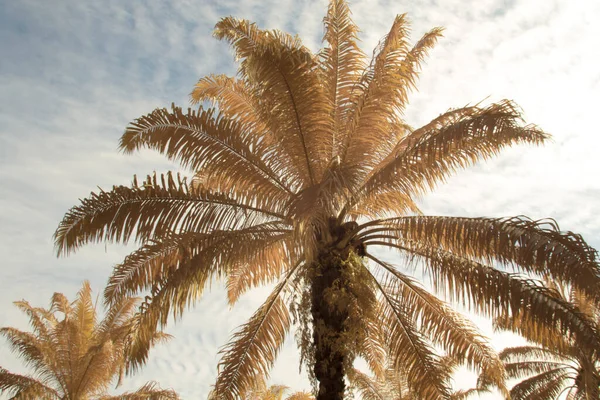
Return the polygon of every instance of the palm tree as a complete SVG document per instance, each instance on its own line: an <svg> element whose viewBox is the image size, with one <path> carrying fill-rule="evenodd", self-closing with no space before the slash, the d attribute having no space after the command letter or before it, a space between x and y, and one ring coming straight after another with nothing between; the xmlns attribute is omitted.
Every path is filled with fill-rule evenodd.
<svg viewBox="0 0 600 400"><path fill-rule="evenodd" d="M128 361L126 349L132 335L132 328L136 326L135 312L139 302L133 298L122 298L112 306L102 321L98 322L95 306L92 301L90 284L85 281L74 302L70 303L63 294L57 292L53 295L50 309L33 307L26 301L15 302L16 306L28 316L34 332L26 332L13 328L7 327L0 329L0 334L6 338L12 347L34 371L34 375L18 375L0 367L0 393L10 393L11 399L28 400L38 399L51 400L72 399L70 400L161 400L180 399L173 390L162 390L156 384L151 382L146 384L136 391L114 396L107 395L107 388L116 377L119 384ZM165 335L155 335L154 341L162 339Z"/></svg>
<svg viewBox="0 0 600 400"><path fill-rule="evenodd" d="M260 378L249 391L244 395L244 400L283 400L285 394L289 389L289 387L282 385L275 385L267 386L265 380L260 380ZM285 400L314 400L314 397L310 393L304 392L295 392L285 397ZM208 397L209 400L213 400L218 398L216 391L211 391Z"/></svg>
<svg viewBox="0 0 600 400"><path fill-rule="evenodd" d="M215 37L230 42L240 63L237 79L215 74L201 79L192 92L194 102L213 102L212 107L159 109L134 121L123 134L119 147L128 154L142 148L155 149L193 173L190 181L171 173L150 176L140 184L134 176L132 188L122 186L90 195L66 214L55 234L57 253L63 256L88 243L137 240L142 246L115 267L104 296L109 304L137 292L149 294L141 309L141 330L149 335L200 297L211 278L225 277L230 303L253 286L276 282L271 295L224 349L215 390L221 398L242 397L258 377L267 375L294 320L299 323L302 356L318 384L317 399L342 399L345 387L344 377L357 354L372 362L383 347L398 368L415 377L412 389L424 399L443 398L450 393L440 377L434 345L472 365L496 371L496 381L503 381L502 365L476 330L464 329L461 318L411 277L411 270L386 263L374 256L371 249L381 246L399 250L409 265L426 270L440 293L470 305L472 310L493 316L512 310L547 321L558 320L565 330L577 334L592 352L600 349L594 329L573 312L571 305L550 295L536 283L495 268L498 263L528 274L547 270L596 298L600 297L599 268L594 251L578 236L523 217L499 219L422 216L415 200L459 169L493 156L506 147L519 143L542 144L549 136L533 126L522 126L519 109L510 101L449 110L421 128L413 129L401 118L422 61L443 31L436 27L410 48L407 38L408 24L405 15L398 16L370 62L357 45L357 31L345 0L331 0L325 20L325 48L315 55L297 38L275 30L268 32L245 20L226 17L216 25ZM384 329L379 341L369 338L373 325Z"/></svg>
<svg viewBox="0 0 600 400"><path fill-rule="evenodd" d="M519 333L534 344L523 346L507 348L500 355L505 364L508 377L521 380L510 391L512 400L546 400L555 399L566 392L569 400L590 400L600 398L600 359L597 354L587 351L574 338L566 336L555 324L550 326L527 320L520 320L518 315L496 319L497 328L510 329ZM549 287L555 292L556 296L569 301L582 316L600 332L600 307L578 290L568 290L563 285L547 282Z"/></svg>

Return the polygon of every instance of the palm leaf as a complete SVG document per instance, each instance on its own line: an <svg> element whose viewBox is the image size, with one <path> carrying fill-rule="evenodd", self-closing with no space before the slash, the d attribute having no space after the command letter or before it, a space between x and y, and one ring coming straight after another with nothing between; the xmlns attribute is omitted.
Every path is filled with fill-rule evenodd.
<svg viewBox="0 0 600 400"><path fill-rule="evenodd" d="M389 225L394 234L401 234L403 238L434 246L439 246L455 254L488 263L498 262L506 266L514 267L526 272L540 275L546 274L559 281L570 283L592 298L600 299L600 266L597 260L597 252L586 243L581 236L570 232L561 232L555 221L551 220L534 221L526 217L519 217L492 219L488 218L466 218L422 216L391 219L384 223Z"/></svg>
<svg viewBox="0 0 600 400"><path fill-rule="evenodd" d="M333 154L338 154L337 149L344 140L345 131L343 128L347 122L348 115L352 106L351 96L365 67L365 56L358 46L358 28L351 19L349 7L345 0L336 0L329 3L327 14L324 19L325 33L323 39L329 46L323 49L320 55L321 66L323 70L321 78L325 87L328 99L334 112L334 121Z"/></svg>
<svg viewBox="0 0 600 400"><path fill-rule="evenodd" d="M439 359L426 339L417 329L409 313L409 309L396 298L393 291L389 292L384 286L377 282L382 297L379 308L377 318L381 321L383 333L388 340L386 347L395 369L406 371L407 381L409 388L425 400L446 398L449 394L449 389L446 385L445 373L442 371Z"/></svg>
<svg viewBox="0 0 600 400"><path fill-rule="evenodd" d="M562 300L553 291L530 279L524 279L516 275L500 271L490 267L446 251L406 242L402 245L395 245L388 242L366 241L365 244L376 244L400 248L408 258L423 261L432 278L435 289L449 296L450 300L459 300L477 311L490 316L500 316L508 313L517 314L523 318L530 318L576 336L583 346L594 354L600 352L600 339L597 334L597 329L586 317L581 315L571 304Z"/></svg>
<svg viewBox="0 0 600 400"><path fill-rule="evenodd" d="M58 400L62 398L55 390L47 386L42 382L31 377L11 373L0 366L0 393L5 393L7 392L12 396L11 399L20 400L28 400L32 399L47 400Z"/></svg>
<svg viewBox="0 0 600 400"><path fill-rule="evenodd" d="M59 254L65 254L87 243L101 240L127 242L135 231L137 241L144 242L168 232L190 231L197 232L209 232L216 229L237 229L265 221L277 219L283 216L270 209L268 204L244 204L244 200L227 195L206 190L191 192L185 182L175 182L170 174L160 177L161 182L157 181L158 176L149 177L143 186L138 186L135 181L132 188L120 186L109 192L92 193L90 197L81 201L80 205L72 208L65 216L55 234L55 244Z"/></svg>
<svg viewBox="0 0 600 400"><path fill-rule="evenodd" d="M262 96L267 97L266 102L275 105L271 109L267 123L271 131L285 136L283 144L301 172L305 183L312 185L322 176L325 167L329 162L332 144L330 136L332 122L328 112L330 108L318 79L313 55L296 39L277 31L267 32L260 31L254 24L232 18L224 18L216 25L215 36L220 39L226 39L234 46L241 61L240 72L251 82L260 83Z"/></svg>
<svg viewBox="0 0 600 400"><path fill-rule="evenodd" d="M473 164L478 160L485 159L497 154L501 149L517 143L542 144L549 136L533 126L520 127L517 123L521 117L519 112L513 103L505 101L485 108L473 108L461 118L452 123L437 127L426 133L415 131L415 138L411 134L405 138L392 160L374 170L359 191L360 195L356 201L372 192L384 191L394 188L410 196L418 195L434 187L457 170Z"/></svg>
<svg viewBox="0 0 600 400"><path fill-rule="evenodd" d="M251 387L256 379L263 376L268 376L268 371L273 364L276 356L282 345L291 323L289 312L281 297L283 293L300 264L293 267L275 288L263 304L248 321L235 333L232 341L222 350L223 356L219 364L220 371L215 385L214 394L217 399L234 399L243 395Z"/></svg>
<svg viewBox="0 0 600 400"><path fill-rule="evenodd" d="M176 400L180 398L173 390L167 389L162 389L154 382L150 382L133 392L127 392L117 396L102 396L97 400Z"/></svg>
<svg viewBox="0 0 600 400"><path fill-rule="evenodd" d="M206 268L212 271L211 274L225 274L229 267L237 263L246 264L252 261L272 266L270 255L267 251L256 254L254 250L267 243L278 241L284 237L286 232L285 225L278 223L266 223L234 231L216 231L209 234L186 233L169 235L156 242L149 243L126 257L123 263L116 266L105 290L105 300L108 304L124 296L128 296L152 289L157 281L164 280L181 267L192 265L196 268Z"/></svg>
<svg viewBox="0 0 600 400"><path fill-rule="evenodd" d="M348 375L352 387L356 390L363 400L385 400L390 398L384 385L372 379L367 375L355 369Z"/></svg>
<svg viewBox="0 0 600 400"><path fill-rule="evenodd" d="M511 400L554 400L562 393L565 382L569 377L569 372L562 368L556 368L523 381L514 386L511 390Z"/></svg>
<svg viewBox="0 0 600 400"><path fill-rule="evenodd" d="M267 163L270 158L263 144L256 136L249 135L238 121L216 113L214 109L183 112L180 107L173 106L171 111L164 109L157 109L151 113L138 119L127 128L121 139L120 148L129 153L144 147L156 150L166 155L169 159L178 161L182 167L201 173L211 188L226 192L234 188L239 192L245 193L281 201L287 198L289 192L278 176Z"/></svg>
<svg viewBox="0 0 600 400"><path fill-rule="evenodd" d="M505 374L502 362L492 347L479 331L475 325L460 315L443 302L428 292L411 278L403 274L392 266L367 253L368 257L386 270L388 286L406 308L410 318L420 322L419 328L430 337L435 345L440 346L451 358L464 362L470 367L475 369L480 368L489 380L504 391Z"/></svg>
<svg viewBox="0 0 600 400"><path fill-rule="evenodd" d="M396 141L396 135L390 136L390 121L392 127L398 124L398 117L403 111L408 101L408 95L410 90L415 87L415 81L420 65L429 49L433 47L442 32L442 28L436 28L429 32L409 51L407 41L408 25L405 15L399 15L395 20L389 33L382 42L370 68L366 74L366 80L361 84L366 88L357 100L354 114L349 127L349 139L347 143L347 151L342 158L354 164L356 160L360 160L360 168L363 172L362 177L381 161L389 153L381 153L376 150L382 142Z"/></svg>

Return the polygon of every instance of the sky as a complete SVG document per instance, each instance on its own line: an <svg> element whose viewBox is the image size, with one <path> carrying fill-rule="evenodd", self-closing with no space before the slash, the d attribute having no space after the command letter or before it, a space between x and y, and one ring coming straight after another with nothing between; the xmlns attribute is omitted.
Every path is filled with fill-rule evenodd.
<svg viewBox="0 0 600 400"><path fill-rule="evenodd" d="M11 303L22 298L37 306L47 306L55 290L73 298L85 278L99 294L112 269L134 246L100 244L86 247L68 258L56 258L51 237L65 212L95 189L130 184L132 176L178 169L151 150L125 156L117 151L118 140L129 122L159 107L190 104L188 95L199 78L211 73L235 74L235 65L230 48L210 35L219 18L231 15L256 21L262 28L275 28L298 34L311 50L319 50L327 0L228 0L216 2L200 0L103 0L9 0L0 2L0 318L0 325L28 329L26 319ZM431 53L406 113L406 122L417 128L452 107L511 98L523 108L525 120L553 135L553 141L539 148L525 146L509 149L493 160L462 171L419 201L422 210L429 215L482 216L494 217L524 215L535 219L553 217L563 230L581 233L591 246L600 247L600 169L598 120L600 101L600 2L593 0L432 0L412 1L356 0L350 2L354 19L361 29L361 46L368 55L391 26L395 15L406 12L412 22L412 42L434 26L445 26L445 36ZM184 399L204 399L217 374L218 350L263 300L268 289L258 289L245 296L233 310L227 306L224 292L215 284L212 291L167 330L176 338L154 350L144 371L128 380L122 389L132 389L151 379L178 391ZM273 369L272 382L286 384L297 390L309 388L305 376L298 373L298 356L292 336ZM15 372L25 372L18 359L0 343L0 365ZM499 348L514 342L508 335L494 335L491 342ZM489 324L477 319L487 331Z"/></svg>

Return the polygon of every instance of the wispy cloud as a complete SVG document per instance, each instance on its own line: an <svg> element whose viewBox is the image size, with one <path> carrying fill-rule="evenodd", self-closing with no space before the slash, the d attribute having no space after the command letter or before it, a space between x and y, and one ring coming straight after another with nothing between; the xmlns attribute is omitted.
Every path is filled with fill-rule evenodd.
<svg viewBox="0 0 600 400"><path fill-rule="evenodd" d="M167 1L121 2L20 0L0 3L0 39L3 61L0 65L0 251L4 255L0 272L0 325L27 328L26 320L11 306L11 301L23 298L44 306L54 290L73 296L83 279L90 278L96 290L101 290L112 265L122 259L129 249L121 246L92 246L70 258L57 260L53 255L51 235L65 211L95 188L128 183L132 176L175 167L151 152L126 157L116 152L119 137L128 121L173 101L184 106L195 81L206 73L236 73L229 48L211 37L212 28L221 16L233 15L254 20L265 28L279 28L300 34L310 48L317 50L322 34L321 22L327 1ZM484 0L465 5L463 1L435 1L401 4L385 0L351 2L354 18L362 29L363 48L368 54L391 25L395 14L407 11L413 23L413 40L434 26L446 26L445 35L427 63L407 114L408 123L419 126L447 109L484 100L514 99L523 107L527 119L554 135L554 142L544 147L512 149L495 159L458 174L422 201L424 211L431 214L502 216L524 214L537 218L554 216L565 230L580 231L592 245L600 246L600 185L597 175L600 170L596 116L600 92L598 2ZM181 392L185 398L203 398L216 376L217 352L236 326L243 322L264 297L260 291L249 295L229 312L222 292L214 290L170 330L177 338L156 350L147 369L131 381L130 387L152 378ZM297 355L291 339L273 373L273 381L302 387L308 384L297 375ZM0 345L1 365L21 371L18 362Z"/></svg>

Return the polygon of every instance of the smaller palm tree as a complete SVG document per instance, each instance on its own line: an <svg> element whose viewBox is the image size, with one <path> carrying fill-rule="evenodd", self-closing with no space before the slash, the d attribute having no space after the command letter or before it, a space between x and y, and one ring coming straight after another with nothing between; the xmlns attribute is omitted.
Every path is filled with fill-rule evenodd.
<svg viewBox="0 0 600 400"><path fill-rule="evenodd" d="M106 394L111 382L116 380L118 387L129 364L129 357L134 347L129 345L140 341L134 334L137 321L135 313L139 303L137 298L124 298L110 307L102 321L98 322L89 282L85 281L74 302L70 303L62 293L55 293L52 297L50 309L35 308L25 301L15 302L16 306L28 315L33 332L26 332L10 327L0 328L0 334L6 338L13 349L34 372L30 375L18 375L0 367L0 393L8 393L12 399L25 400L41 399L48 400L117 400L161 400L180 399L173 390L163 390L151 381L136 391L114 396ZM168 336L164 334L155 334L150 340L153 344Z"/></svg>
<svg viewBox="0 0 600 400"><path fill-rule="evenodd" d="M243 400L284 400L284 396L289 389L289 387L282 385L275 385L267 386L265 379L259 379L243 398ZM285 397L285 400L315 400L313 395L305 391L295 392ZM208 400L216 400L217 396L215 392L211 391L208 396Z"/></svg>
<svg viewBox="0 0 600 400"><path fill-rule="evenodd" d="M510 392L512 400L545 400L556 399L566 393L568 400L600 400L600 360L597 355L583 349L581 345L581 339L574 335L565 335L560 326L549 326L534 320L525 320L517 314L509 316L495 320L497 328L511 330L517 332L535 345L506 348L500 355L505 365L508 378L522 380L513 386ZM600 309L598 303L592 301L579 291L546 279L546 285L558 298L570 302L578 313L592 325L593 325L600 336Z"/></svg>

